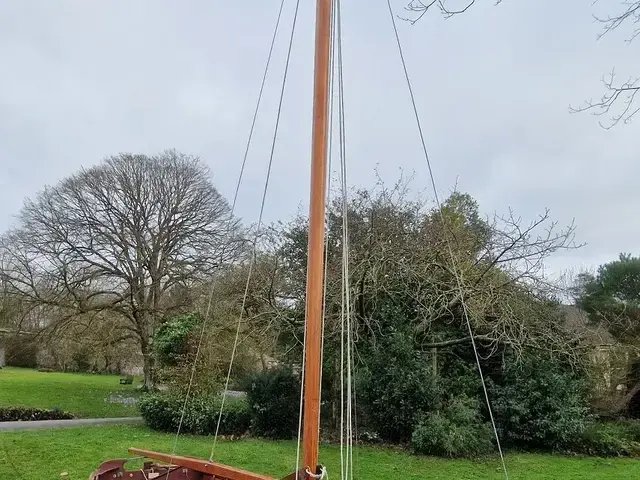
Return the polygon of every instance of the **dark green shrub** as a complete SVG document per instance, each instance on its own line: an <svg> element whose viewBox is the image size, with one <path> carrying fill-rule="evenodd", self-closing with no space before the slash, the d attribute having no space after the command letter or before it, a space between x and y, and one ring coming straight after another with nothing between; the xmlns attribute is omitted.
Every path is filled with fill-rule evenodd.
<svg viewBox="0 0 640 480"><path fill-rule="evenodd" d="M384 441L401 442L410 440L419 416L437 408L441 394L440 389L431 371L428 360L415 350L409 337L401 333L397 333L383 340L368 356L366 367L358 371L358 401L363 410L370 427L376 431Z"/></svg>
<svg viewBox="0 0 640 480"><path fill-rule="evenodd" d="M255 435L275 439L285 439L294 438L297 434L298 428L300 395L301 387L299 379L293 374L290 368L282 367L250 375L243 382L247 395L247 399L251 414L251 430Z"/></svg>
<svg viewBox="0 0 640 480"><path fill-rule="evenodd" d="M628 419L626 420L620 420L617 422L623 430L628 436L632 441L640 443L640 420L636 419Z"/></svg>
<svg viewBox="0 0 640 480"><path fill-rule="evenodd" d="M139 403L141 414L147 425L152 429L167 432L176 432L184 409L184 418L180 432L202 435L211 435L215 433L220 412L221 397L217 395L190 397L185 408L185 396L172 393L155 393L142 396ZM233 398L226 398L220 425L219 435L243 435L248 431L250 423L250 414L246 401Z"/></svg>
<svg viewBox="0 0 640 480"><path fill-rule="evenodd" d="M572 448L572 450L578 453L604 457L612 457L636 455L640 455L640 437L637 436L638 432L634 431L634 425L623 422L605 422L601 423L595 423L588 426Z"/></svg>
<svg viewBox="0 0 640 480"><path fill-rule="evenodd" d="M442 410L430 413L419 420L412 436L412 447L416 453L430 455L450 457L474 457L490 453L493 448L493 435L491 425L483 420L478 402L468 397L459 397L450 400Z"/></svg>
<svg viewBox="0 0 640 480"><path fill-rule="evenodd" d="M6 407L0 406L0 422L19 421L59 420L71 419L75 418L72 414L56 409L44 409L24 407Z"/></svg>
<svg viewBox="0 0 640 480"><path fill-rule="evenodd" d="M586 384L582 378L569 371L564 371L555 363L538 358L527 358L521 364L507 363L504 373L501 386L492 385L490 394L493 409L503 441L507 444L522 448L545 449L564 449L571 446L583 433L590 419Z"/></svg>
<svg viewBox="0 0 640 480"><path fill-rule="evenodd" d="M163 393L144 394L139 400L139 409L142 417L149 428L160 431L169 432L173 432L177 431L183 406L184 400L181 396Z"/></svg>

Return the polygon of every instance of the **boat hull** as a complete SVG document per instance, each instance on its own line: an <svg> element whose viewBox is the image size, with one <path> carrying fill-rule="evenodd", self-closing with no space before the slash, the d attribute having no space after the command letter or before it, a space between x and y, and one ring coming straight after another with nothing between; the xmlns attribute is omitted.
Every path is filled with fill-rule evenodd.
<svg viewBox="0 0 640 480"><path fill-rule="evenodd" d="M146 461L141 469L133 470L126 468L125 464L133 459L116 459L105 461L90 475L88 480L164 480L168 478L172 480L276 480L275 478L239 469L221 464L192 457L179 456L131 448L129 452L142 458L154 460L157 462ZM293 473L282 480L302 480L316 477L302 470L298 474Z"/></svg>

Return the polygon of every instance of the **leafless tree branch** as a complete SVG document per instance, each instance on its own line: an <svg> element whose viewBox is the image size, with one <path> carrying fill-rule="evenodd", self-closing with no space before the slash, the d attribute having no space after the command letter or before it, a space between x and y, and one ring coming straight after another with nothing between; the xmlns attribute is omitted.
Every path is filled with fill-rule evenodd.
<svg viewBox="0 0 640 480"><path fill-rule="evenodd" d="M629 22L634 25L632 32L626 42L632 42L640 33L640 27L634 26L640 24L640 1L636 0L624 0L621 2L622 10L613 15L609 14L605 16L594 15L595 20L603 24L603 29L597 38L601 38L618 28L622 25ZM599 0L595 0L595 4Z"/></svg>
<svg viewBox="0 0 640 480"><path fill-rule="evenodd" d="M635 100L636 96L640 90L640 77L633 78L629 78L621 83L617 83L615 77L615 69L609 74L608 78L603 76L602 81L605 88L605 92L599 100L589 100L579 107L570 107L571 113L576 113L590 111L597 116L609 116L607 124L599 121L601 127L608 130L621 123L625 124L629 124L634 116L640 111L640 106L636 106ZM614 112L614 108L618 109Z"/></svg>
<svg viewBox="0 0 640 480"><path fill-rule="evenodd" d="M413 18L400 18L414 24L424 17L430 10L436 9L447 19L460 14L463 14L476 4L476 0L432 0L427 2L420 0L413 0L404 8L413 14ZM500 4L503 0L495 0L494 5Z"/></svg>

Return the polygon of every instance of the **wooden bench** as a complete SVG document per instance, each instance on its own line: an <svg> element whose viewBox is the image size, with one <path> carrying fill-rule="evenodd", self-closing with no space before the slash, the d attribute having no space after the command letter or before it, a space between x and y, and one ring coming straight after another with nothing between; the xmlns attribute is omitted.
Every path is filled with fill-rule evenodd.
<svg viewBox="0 0 640 480"><path fill-rule="evenodd" d="M133 375L127 375L120 378L120 384L123 385L131 385L133 382Z"/></svg>

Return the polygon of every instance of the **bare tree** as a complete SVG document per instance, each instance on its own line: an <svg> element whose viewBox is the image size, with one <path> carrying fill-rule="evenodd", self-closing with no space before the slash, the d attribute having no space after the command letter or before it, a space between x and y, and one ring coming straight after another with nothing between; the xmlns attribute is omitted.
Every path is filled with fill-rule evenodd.
<svg viewBox="0 0 640 480"><path fill-rule="evenodd" d="M609 75L603 76L602 80L605 90L601 97L597 100L589 100L579 107L571 107L571 112L578 112L591 111L594 115L608 117L607 123L599 122L603 128L609 129L621 123L626 124L630 123L632 119L640 110L640 106L636 102L636 97L640 89L640 77L629 77L618 79L614 68ZM604 16L595 16L596 20L602 24L603 28L598 38L601 38L611 32L623 26L632 25L630 34L627 39L627 43L631 43L640 33L640 0L622 0L620 9L615 13Z"/></svg>
<svg viewBox="0 0 640 480"><path fill-rule="evenodd" d="M208 170L195 158L171 150L156 156L121 154L63 180L54 187L47 187L32 200L27 200L20 214L18 227L3 237L4 278L13 293L35 304L56 306L61 314L56 326L93 312L109 312L124 319L123 336L133 336L137 341L144 359L145 387L153 386L152 342L154 331L172 305L167 300L172 290L210 277L219 266L234 258L242 247L237 222L231 218L228 204L212 184Z"/></svg>
<svg viewBox="0 0 640 480"><path fill-rule="evenodd" d="M412 0L404 9L413 14L413 18L403 18L411 23L415 23L424 17L428 13L433 10L439 11L445 18L449 18L467 11L476 4L476 0ZM493 0L495 5L501 4L503 0Z"/></svg>
<svg viewBox="0 0 640 480"><path fill-rule="evenodd" d="M592 99L585 101L580 107L570 107L570 111L574 113L589 111L595 115L608 117L606 122L599 122L603 128L610 129L621 123L628 124L640 110L636 97L640 91L640 77L633 76L618 78L614 68L610 73L602 77L604 92L597 100ZM620 0L620 7L616 12L603 16L594 15L594 17L603 27L598 39L622 27L631 25L631 31L627 39L627 43L632 43L640 34L640 0ZM431 11L439 11L446 19L464 13L476 4L478 0L412 0L405 8L412 16L403 19L413 24L420 20ZM503 0L492 0L495 5L501 4Z"/></svg>

